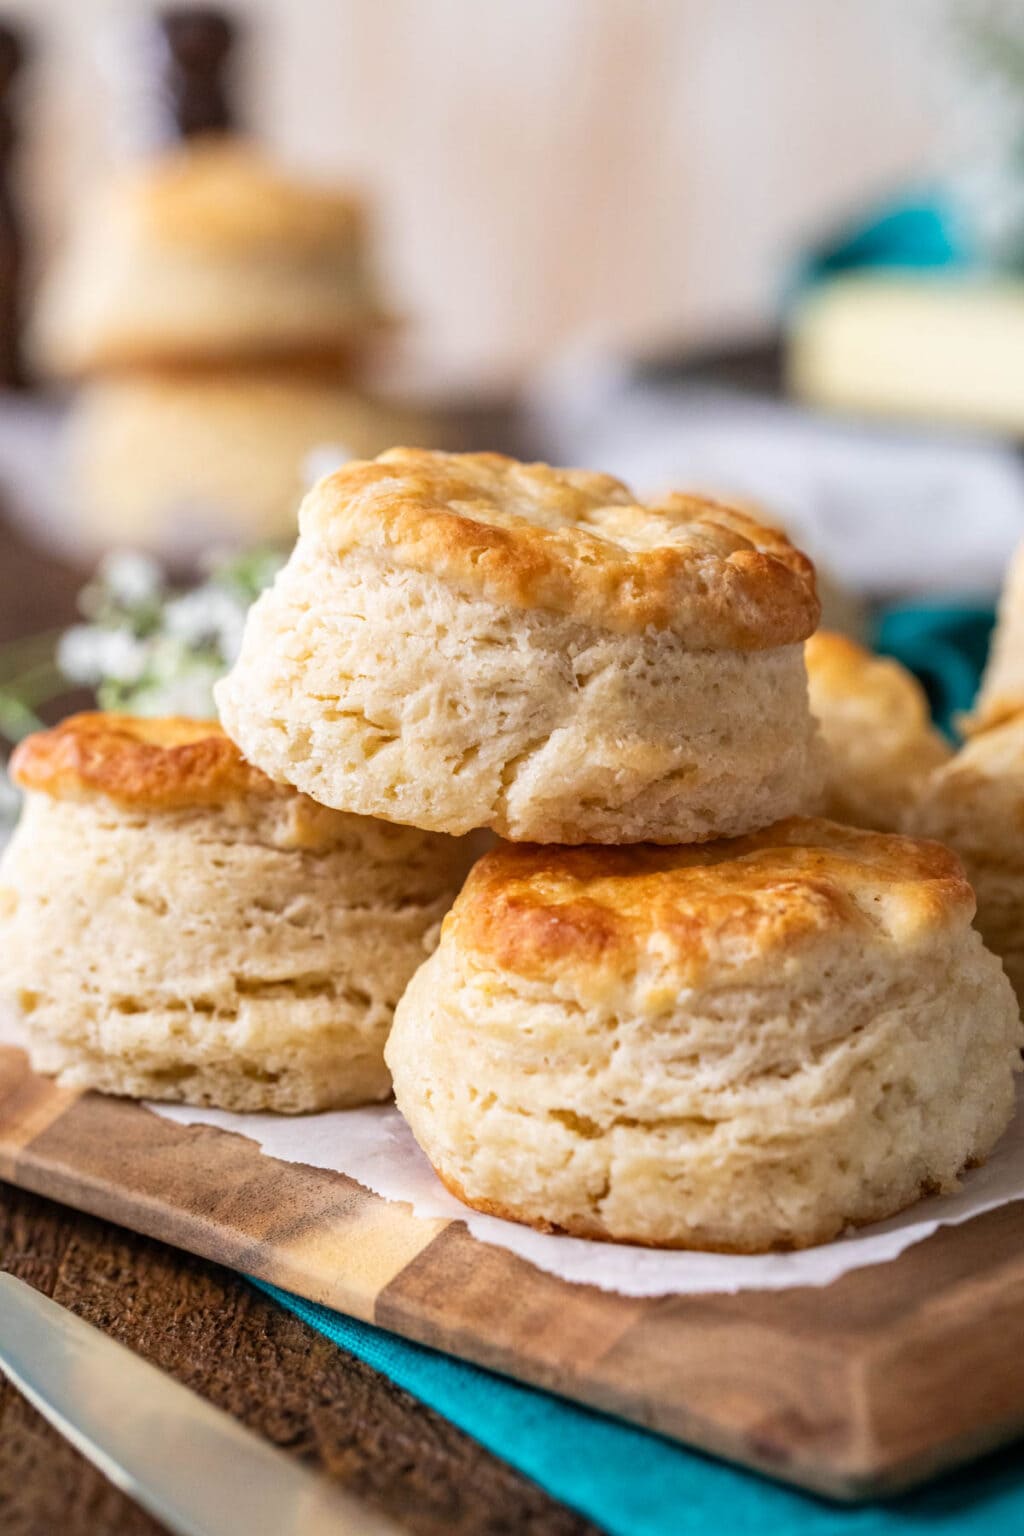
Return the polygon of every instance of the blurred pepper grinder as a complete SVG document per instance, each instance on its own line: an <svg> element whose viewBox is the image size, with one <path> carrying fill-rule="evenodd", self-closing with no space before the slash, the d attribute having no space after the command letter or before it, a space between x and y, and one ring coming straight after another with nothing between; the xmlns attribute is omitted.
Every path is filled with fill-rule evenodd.
<svg viewBox="0 0 1024 1536"><path fill-rule="evenodd" d="M230 76L232 56L237 38L237 25L231 16L218 8L178 7L163 8L156 17L160 45L157 91L163 139L188 138L205 134L230 132L237 126Z"/></svg>
<svg viewBox="0 0 1024 1536"><path fill-rule="evenodd" d="M22 234L16 199L12 187L12 164L18 136L12 100L15 95L15 82L24 60L25 48L22 33L6 22L0 22L0 388L17 388L25 383L21 338L23 315L22 272Z"/></svg>

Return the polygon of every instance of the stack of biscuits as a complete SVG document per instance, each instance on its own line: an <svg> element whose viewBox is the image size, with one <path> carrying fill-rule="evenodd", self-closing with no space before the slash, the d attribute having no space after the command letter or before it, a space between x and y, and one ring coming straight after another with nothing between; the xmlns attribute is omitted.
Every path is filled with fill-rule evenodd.
<svg viewBox="0 0 1024 1536"><path fill-rule="evenodd" d="M322 445L336 450L337 459L375 453L401 435L422 442L427 424L367 394L364 380L374 346L388 326L371 265L366 208L353 192L303 181L275 166L249 142L226 135L195 139L119 175L83 207L79 227L41 292L33 329L36 360L43 373L78 385L66 443L67 498L77 543L98 548L127 542L185 558L215 539L243 542L292 538L305 460Z"/></svg>
<svg viewBox="0 0 1024 1536"><path fill-rule="evenodd" d="M13 770L28 792L27 811L0 873L5 987L17 997L34 1062L72 1082L194 1100L293 1109L395 1093L398 1106L441 1179L466 1205L547 1230L622 1242L746 1252L810 1245L898 1211L986 1156L1010 1120L1024 1034L1012 985L972 924L975 898L957 856L935 843L853 825L874 773L887 792L880 825L900 818L928 753L945 761L912 683L827 639L809 654L822 728L809 707L805 645L819 621L812 566L789 542L740 511L684 494L645 503L612 477L503 458L397 449L324 478L304 500L293 556L250 613L239 661L217 689L223 729L82 716L21 746ZM898 714L909 691L914 707L902 732L890 719L882 769L843 748L868 721ZM863 703L839 707L843 676Z"/></svg>

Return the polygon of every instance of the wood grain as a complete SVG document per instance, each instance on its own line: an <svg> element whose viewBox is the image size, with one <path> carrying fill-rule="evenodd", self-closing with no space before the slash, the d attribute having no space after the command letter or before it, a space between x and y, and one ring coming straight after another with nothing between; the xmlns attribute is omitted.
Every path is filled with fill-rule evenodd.
<svg viewBox="0 0 1024 1536"><path fill-rule="evenodd" d="M418 1536L596 1536L595 1528L556 1502L399 1388L301 1323L228 1271L10 1187L0 1186L0 1262L279 1446L379 1506ZM0 1531L9 1536L154 1536L162 1529L92 1468L0 1377Z"/></svg>
<svg viewBox="0 0 1024 1536"><path fill-rule="evenodd" d="M1006 1441L1024 1430L1024 1201L940 1232L887 1265L852 1272L829 1287L721 1296L632 1299L561 1281L506 1251L477 1243L460 1222L420 1222L403 1206L388 1204L342 1175L270 1159L249 1140L205 1127L179 1127L123 1099L64 1096L46 1082L27 1081L22 1053L0 1049L0 1162L13 1182L479 1364L615 1414L788 1481L847 1500L892 1492Z"/></svg>

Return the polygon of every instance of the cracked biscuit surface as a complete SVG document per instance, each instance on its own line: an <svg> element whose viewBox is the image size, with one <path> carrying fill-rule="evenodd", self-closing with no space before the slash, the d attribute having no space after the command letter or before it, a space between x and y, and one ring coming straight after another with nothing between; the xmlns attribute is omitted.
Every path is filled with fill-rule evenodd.
<svg viewBox="0 0 1024 1536"><path fill-rule="evenodd" d="M887 1217L929 1191L954 1189L961 1170L986 1156L1010 1120L1023 1033L1011 985L971 924L974 898L956 856L936 844L862 831L819 820L794 819L749 837L690 848L562 849L502 846L478 862L444 925L440 946L414 977L399 1005L386 1053L399 1107L442 1180L469 1205L549 1230L630 1243L749 1252L826 1242L849 1226Z"/></svg>
<svg viewBox="0 0 1024 1536"><path fill-rule="evenodd" d="M471 857L458 841L327 809L272 781L247 763L216 724L180 719L149 720L99 713L75 717L22 743L14 756L13 775L27 793L21 820L0 862L0 988L14 1003L33 1065L65 1082L124 1094L249 1110L303 1111L382 1099L391 1090L382 1047L403 986L430 949Z"/></svg>
<svg viewBox="0 0 1024 1536"><path fill-rule="evenodd" d="M681 495L642 505L624 485L608 476L520 463L502 456L395 449L373 461L352 463L315 486L300 510L300 537L286 568L250 612L241 655L217 693L222 719L248 756L269 774L334 807L454 834L487 827L512 840L564 843L687 842L748 830L805 807L816 789L818 771L801 644L818 619L812 567L786 540L727 507Z"/></svg>

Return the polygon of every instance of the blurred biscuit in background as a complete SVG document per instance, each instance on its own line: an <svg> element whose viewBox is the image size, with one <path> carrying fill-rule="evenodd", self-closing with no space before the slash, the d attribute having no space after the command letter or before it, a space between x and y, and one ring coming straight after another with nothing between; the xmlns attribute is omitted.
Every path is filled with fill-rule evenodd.
<svg viewBox="0 0 1024 1536"><path fill-rule="evenodd" d="M36 358L46 373L67 377L124 368L209 367L301 362L334 370L348 363L384 318L369 263L363 202L348 192L301 181L277 169L249 144L229 138L198 140L126 171L84 205L76 230L39 296L33 332Z"/></svg>
<svg viewBox="0 0 1024 1536"><path fill-rule="evenodd" d="M826 760L824 813L835 820L881 831L901 831L930 773L950 758L954 749L932 724L927 696L918 680L896 660L874 654L845 636L821 629L806 642L805 652L811 710L821 727Z"/></svg>
<svg viewBox="0 0 1024 1536"><path fill-rule="evenodd" d="M374 397L367 384L371 354L378 354L385 321L370 257L366 214L361 200L349 192L308 182L278 169L247 141L221 137L196 139L123 172L83 208L78 229L41 290L34 318L35 351L45 371L78 384L67 425L60 539L82 555L117 544L135 545L177 558L189 559L211 542L239 544L293 539L306 459L314 449L335 450L335 461L374 455L398 440L426 445L434 436L425 417Z"/></svg>
<svg viewBox="0 0 1024 1536"><path fill-rule="evenodd" d="M970 734L998 723L1024 709L1024 543L1014 553L1005 576L998 606L996 625L992 637L988 658L977 697L971 712L959 722L965 733Z"/></svg>
<svg viewBox="0 0 1024 1536"><path fill-rule="evenodd" d="M201 551L211 538L228 543L291 541L297 532L297 511L304 489L307 464L315 450L338 461L375 455L396 441L428 443L432 431L427 418L393 404L376 401L349 386L318 377L244 370L214 373L174 372L126 374L85 382L72 405L65 442L68 495L81 547L132 544L181 558Z"/></svg>
<svg viewBox="0 0 1024 1536"><path fill-rule="evenodd" d="M977 925L990 948L1000 956L1019 997L1024 998L1024 712L1020 712L974 735L949 762L931 776L909 823L915 833L946 843L961 856L978 899Z"/></svg>

